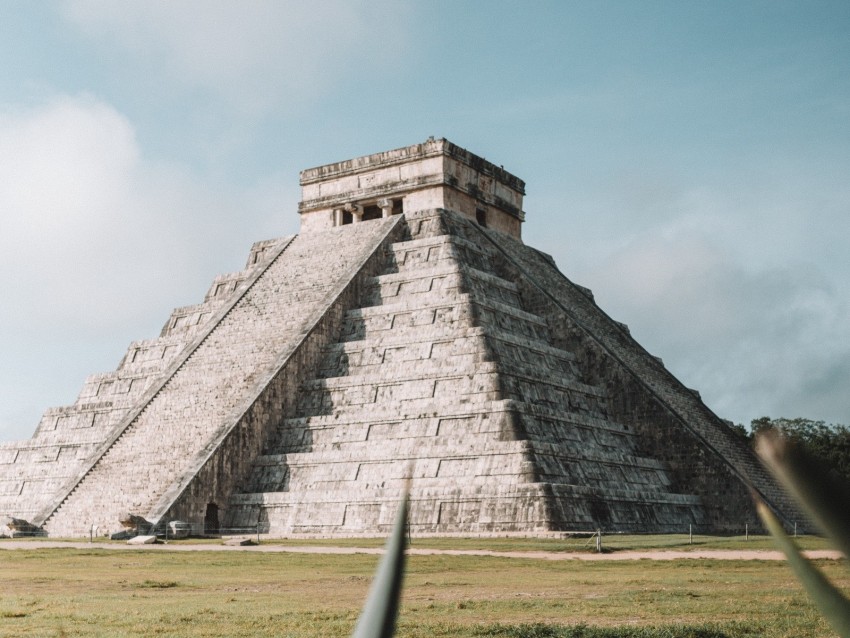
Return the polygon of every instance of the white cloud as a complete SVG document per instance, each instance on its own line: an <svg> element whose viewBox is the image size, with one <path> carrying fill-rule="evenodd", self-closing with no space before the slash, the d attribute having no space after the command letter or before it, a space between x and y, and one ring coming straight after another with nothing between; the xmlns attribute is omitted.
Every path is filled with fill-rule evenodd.
<svg viewBox="0 0 850 638"><path fill-rule="evenodd" d="M412 11L409 5L388 0L324 0L320 2L253 0L249 2L203 1L114 3L107 0L73 0L64 5L65 18L89 35L126 49L157 72L185 85L202 88L224 97L240 110L259 112L290 102L300 104L326 92L340 80L356 70L360 82L397 68L405 49L404 27L409 23ZM381 87L376 84L376 99L381 99Z"/></svg>
<svg viewBox="0 0 850 638"><path fill-rule="evenodd" d="M0 320L0 388L0 439L29 437L43 408L73 401L86 375L114 369L130 340L155 337L173 307L200 302L214 275L243 267L251 242L296 231L296 184L287 187L270 175L242 192L227 192L200 179L183 165L151 161L139 150L133 125L113 107L90 96L56 96L48 103L30 109L0 109L0 296L4 301ZM2 400L14 396L15 408Z"/></svg>
<svg viewBox="0 0 850 638"><path fill-rule="evenodd" d="M745 422L762 415L804 416L842 422L850 411L850 399L842 385L847 383L850 354L850 314L846 301L812 264L790 263L780 267L754 269L709 235L692 230L676 231L669 229L647 233L615 253L590 276L601 305L615 318L628 322L636 339L654 354L662 357L670 369L684 382L699 390L709 406L722 416Z"/></svg>
<svg viewBox="0 0 850 638"><path fill-rule="evenodd" d="M0 238L0 260L3 285L31 299L48 287L57 311L65 313L76 292L78 278L95 279L98 271L97 254L114 236L122 216L127 215L127 193L132 189L133 173L140 162L133 129L125 118L106 105L88 97L73 98L61 97L48 104L27 112L7 112L0 117L0 212L3 228ZM49 286L49 280L60 271L68 275L64 286ZM10 308L13 314L19 306L13 304Z"/></svg>
<svg viewBox="0 0 850 638"><path fill-rule="evenodd" d="M133 131L128 122L112 109L88 97L74 99L62 98L47 106L25 113L8 112L0 115L0 172L4 176L0 186L0 202L7 243L11 234L50 242L61 240L66 233L80 223L105 219L117 202L117 194L126 190L129 172L138 159Z"/></svg>
<svg viewBox="0 0 850 638"><path fill-rule="evenodd" d="M582 193L583 184L564 188L543 209L570 211L529 242L552 253L570 278L593 289L601 307L616 319L629 324L636 339L665 362L684 383L699 390L709 406L722 416L746 423L759 416L803 416L844 423L850 421L850 262L846 258L846 239L850 232L850 186L827 161L813 162L768 156L688 178L685 172L635 165L631 170L601 178Z"/></svg>

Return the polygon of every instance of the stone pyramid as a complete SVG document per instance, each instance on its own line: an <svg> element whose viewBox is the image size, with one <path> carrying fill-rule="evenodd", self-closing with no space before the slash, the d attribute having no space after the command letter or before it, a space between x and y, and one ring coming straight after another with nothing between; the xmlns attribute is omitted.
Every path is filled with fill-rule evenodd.
<svg viewBox="0 0 850 638"><path fill-rule="evenodd" d="M62 537L115 530L130 513L158 525L179 519L210 531L260 528L271 535L377 535L385 532L409 476L412 534L543 533L602 529L633 532L730 531L757 524L747 486L756 490L785 521L801 520L786 497L727 425L594 303L592 294L561 275L550 257L521 243L523 181L443 138L421 144L302 171L301 234L253 245L245 271L216 278L202 304L175 309L158 339L132 343L116 372L89 376L75 405L47 410L32 440L0 444L0 512Z"/></svg>

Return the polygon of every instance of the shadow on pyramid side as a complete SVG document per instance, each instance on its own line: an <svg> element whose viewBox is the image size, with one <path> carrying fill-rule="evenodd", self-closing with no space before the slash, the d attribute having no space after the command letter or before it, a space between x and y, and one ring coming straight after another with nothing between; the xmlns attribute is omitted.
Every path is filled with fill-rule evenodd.
<svg viewBox="0 0 850 638"><path fill-rule="evenodd" d="M411 480L410 530L414 534L537 534L601 529L628 532L736 531L757 521L749 494L750 485L788 522L803 520L740 438L595 304L589 291L568 281L547 256L520 242L524 185L520 179L443 139L422 144L303 171L300 235L254 245L246 271L216 278L203 304L175 310L158 339L132 343L117 372L90 377L74 406L47 411L32 440L0 444L0 513L28 521L54 536L79 536L116 529L128 512L159 525L179 519L207 529L258 527L272 535L385 535L408 476Z"/></svg>

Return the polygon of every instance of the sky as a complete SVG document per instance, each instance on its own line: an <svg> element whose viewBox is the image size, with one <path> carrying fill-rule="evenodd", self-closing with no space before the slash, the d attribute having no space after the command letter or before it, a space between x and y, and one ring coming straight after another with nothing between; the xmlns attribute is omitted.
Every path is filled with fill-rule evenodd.
<svg viewBox="0 0 850 638"><path fill-rule="evenodd" d="M0 440L28 439L46 408L73 403L87 375L116 369L130 341L156 337L174 307L200 303L215 275L243 269L252 242L298 232L298 170L443 137L509 170L526 181L524 241L551 254L568 278L593 290L598 303L722 417L745 424L761 416L806 418L850 424L850 2L757 1L525 2L442 0L191 1L149 2L0 0Z"/></svg>

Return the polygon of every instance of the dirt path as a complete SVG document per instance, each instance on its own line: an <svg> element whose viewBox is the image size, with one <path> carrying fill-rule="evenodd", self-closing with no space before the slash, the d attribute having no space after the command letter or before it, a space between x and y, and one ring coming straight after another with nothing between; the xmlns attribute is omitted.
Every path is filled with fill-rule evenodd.
<svg viewBox="0 0 850 638"><path fill-rule="evenodd" d="M667 550L645 551L626 551L607 553L522 551L464 550L447 550L410 547L408 555L437 555L482 556L521 559L550 560L617 561L628 560L672 560L695 559L730 560L762 560L777 561L786 559L781 552L766 550L701 550L687 551ZM151 545L130 545L98 542L44 541L23 541L5 540L0 543L0 550L63 548L144 551L227 551L331 554L382 554L383 548L367 548L320 546L292 546L268 544L242 546L218 544L191 544L159 543ZM841 552L832 550L803 551L805 556L814 559L843 559Z"/></svg>

